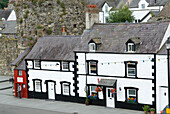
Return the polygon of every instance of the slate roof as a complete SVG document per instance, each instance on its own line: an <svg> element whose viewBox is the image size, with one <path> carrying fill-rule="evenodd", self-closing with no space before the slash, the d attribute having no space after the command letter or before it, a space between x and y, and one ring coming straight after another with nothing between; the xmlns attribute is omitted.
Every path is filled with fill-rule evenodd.
<svg viewBox="0 0 170 114"><path fill-rule="evenodd" d="M141 0L132 0L132 1L129 6L129 8L138 8L138 5ZM150 3L150 0L146 0L146 2Z"/></svg>
<svg viewBox="0 0 170 114"><path fill-rule="evenodd" d="M160 17L169 17L170 19L170 1L169 1L162 10L157 16Z"/></svg>
<svg viewBox="0 0 170 114"><path fill-rule="evenodd" d="M18 58L14 60L11 64L13 66L18 66L14 69L22 70L25 70L25 59L24 59L29 52L30 52L31 48L27 48L24 52L19 55L21 56L18 56Z"/></svg>
<svg viewBox="0 0 170 114"><path fill-rule="evenodd" d="M78 45L81 39L81 36L47 36L45 37L41 37L34 46L30 52L26 57L25 59L34 59L51 60L74 60L74 56L73 49L76 45Z"/></svg>
<svg viewBox="0 0 170 114"><path fill-rule="evenodd" d="M2 31L3 34L16 34L17 32L17 27L16 29L17 25L17 22L15 21L4 21L6 22L2 22L4 23L4 27L5 27Z"/></svg>
<svg viewBox="0 0 170 114"><path fill-rule="evenodd" d="M99 23L95 24L94 25L92 29L88 31L85 31L79 46L78 45L75 49L75 51L87 51L88 53L88 42L89 40L94 38L99 37L101 38L103 43L102 44L98 50L95 52L111 52L122 53L126 53L125 48L126 50L126 46L125 43L130 39L135 38L139 38L140 42L141 42L140 45L136 51L136 53L157 53L163 38L169 24L169 22L156 22L152 23L125 23L107 24L103 24Z"/></svg>
<svg viewBox="0 0 170 114"><path fill-rule="evenodd" d="M110 7L119 8L120 4L124 4L123 5L128 1L126 0L89 0L86 2L90 5L97 5L101 12L102 9L101 9L103 6L106 1Z"/></svg>
<svg viewBox="0 0 170 114"><path fill-rule="evenodd" d="M151 2L149 6L165 6L166 4L169 0L156 0L156 4L154 1Z"/></svg>
<svg viewBox="0 0 170 114"><path fill-rule="evenodd" d="M1 20L3 18L5 18L5 20L7 20L12 11L12 9L8 9L4 10L0 10L0 16Z"/></svg>

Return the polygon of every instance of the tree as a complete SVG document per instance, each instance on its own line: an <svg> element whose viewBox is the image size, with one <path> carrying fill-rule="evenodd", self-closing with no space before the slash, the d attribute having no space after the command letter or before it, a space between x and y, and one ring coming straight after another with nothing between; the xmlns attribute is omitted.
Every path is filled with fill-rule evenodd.
<svg viewBox="0 0 170 114"><path fill-rule="evenodd" d="M134 20L134 16L132 16L132 12L128 9L128 6L124 6L124 8L122 5L118 11L116 9L114 12L110 13L108 18L107 23L117 23L129 21L127 22L133 22Z"/></svg>
<svg viewBox="0 0 170 114"><path fill-rule="evenodd" d="M9 0L0 0L0 9L3 9L8 6Z"/></svg>

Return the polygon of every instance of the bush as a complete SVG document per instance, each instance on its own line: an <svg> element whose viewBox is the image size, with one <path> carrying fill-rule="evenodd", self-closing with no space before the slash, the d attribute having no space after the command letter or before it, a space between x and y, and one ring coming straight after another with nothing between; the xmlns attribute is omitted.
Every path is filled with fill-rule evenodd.
<svg viewBox="0 0 170 114"><path fill-rule="evenodd" d="M29 10L27 10L26 12L27 16L29 14Z"/></svg>
<svg viewBox="0 0 170 114"><path fill-rule="evenodd" d="M27 13L26 15L25 13L24 18L27 19L28 17Z"/></svg>
<svg viewBox="0 0 170 114"><path fill-rule="evenodd" d="M60 0L57 0L57 4L60 4Z"/></svg>
<svg viewBox="0 0 170 114"><path fill-rule="evenodd" d="M155 111L155 109L154 108L150 108L150 111Z"/></svg>
<svg viewBox="0 0 170 114"><path fill-rule="evenodd" d="M43 26L42 28L39 24L37 27L37 29L43 29Z"/></svg>

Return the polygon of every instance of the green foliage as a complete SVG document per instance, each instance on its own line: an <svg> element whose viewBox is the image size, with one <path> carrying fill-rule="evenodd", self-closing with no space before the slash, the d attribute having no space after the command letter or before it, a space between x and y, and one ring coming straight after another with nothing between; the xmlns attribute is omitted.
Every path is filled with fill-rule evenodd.
<svg viewBox="0 0 170 114"><path fill-rule="evenodd" d="M115 12L110 14L108 19L107 22L108 23L117 23L129 21L127 22L133 22L134 20L134 16L132 16L132 12L129 10L127 6L123 6L125 7L120 7L120 8L117 12L115 9Z"/></svg>
<svg viewBox="0 0 170 114"><path fill-rule="evenodd" d="M37 0L33 0L32 3L34 6L37 2Z"/></svg>
<svg viewBox="0 0 170 114"><path fill-rule="evenodd" d="M37 30L34 31L35 35L37 35Z"/></svg>
<svg viewBox="0 0 170 114"><path fill-rule="evenodd" d="M9 0L0 0L0 9L3 9L8 6L8 4Z"/></svg>
<svg viewBox="0 0 170 114"><path fill-rule="evenodd" d="M50 29L46 29L46 33L49 35L52 34L52 30Z"/></svg>
<svg viewBox="0 0 170 114"><path fill-rule="evenodd" d="M27 16L29 14L29 10L27 10L26 13Z"/></svg>
<svg viewBox="0 0 170 114"><path fill-rule="evenodd" d="M150 108L150 111L155 111L155 109L154 108Z"/></svg>
<svg viewBox="0 0 170 114"><path fill-rule="evenodd" d="M60 4L60 0L57 0L57 4Z"/></svg>
<svg viewBox="0 0 170 114"><path fill-rule="evenodd" d="M28 7L25 5L22 7L25 9Z"/></svg>
<svg viewBox="0 0 170 114"><path fill-rule="evenodd" d="M43 3L45 2L43 0L39 0L38 4L40 8L42 6L42 2Z"/></svg>
<svg viewBox="0 0 170 114"><path fill-rule="evenodd" d="M142 107L144 111L148 112L149 110L149 106L148 105L144 105L144 107Z"/></svg>
<svg viewBox="0 0 170 114"><path fill-rule="evenodd" d="M60 6L64 9L65 9L65 5L64 2L61 2Z"/></svg>
<svg viewBox="0 0 170 114"><path fill-rule="evenodd" d="M28 18L28 15L26 14L25 13L23 17L26 19Z"/></svg>
<svg viewBox="0 0 170 114"><path fill-rule="evenodd" d="M42 29L44 28L39 25L37 25L37 29Z"/></svg>
<svg viewBox="0 0 170 114"><path fill-rule="evenodd" d="M23 20L24 19L20 18L20 24L22 24Z"/></svg>

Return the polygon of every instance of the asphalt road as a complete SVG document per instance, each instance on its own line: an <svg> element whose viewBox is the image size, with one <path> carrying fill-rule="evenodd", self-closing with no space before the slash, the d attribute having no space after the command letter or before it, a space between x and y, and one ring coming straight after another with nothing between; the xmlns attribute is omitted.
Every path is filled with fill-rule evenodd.
<svg viewBox="0 0 170 114"><path fill-rule="evenodd" d="M0 114L69 114L67 113L59 112L55 111L54 113L54 111L50 111L39 109L28 108L15 106L9 105L0 104Z"/></svg>

